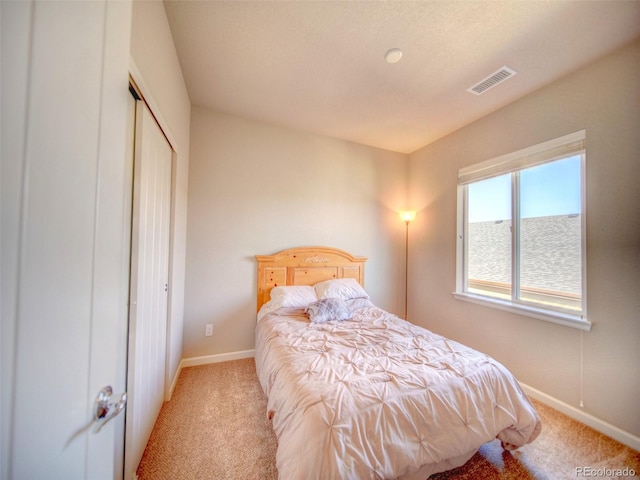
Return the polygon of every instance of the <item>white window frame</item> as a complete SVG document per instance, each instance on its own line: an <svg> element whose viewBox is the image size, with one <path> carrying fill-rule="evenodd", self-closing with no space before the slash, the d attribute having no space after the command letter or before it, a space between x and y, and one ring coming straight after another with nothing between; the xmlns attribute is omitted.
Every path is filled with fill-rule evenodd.
<svg viewBox="0 0 640 480"><path fill-rule="evenodd" d="M458 173L457 224L456 285L454 296L458 299L471 302L586 331L591 329L592 323L587 319L586 280L586 230L585 187L586 131L582 130L511 153L460 169ZM467 282L467 224L465 216L467 211L467 184L547 163L577 154L581 154L581 226L582 257L581 262L582 272L581 313L574 313L557 308L531 304L514 298L513 293L519 280L516 275L518 258L517 251L519 247L513 240L512 269L512 300L504 300L469 292ZM512 204L513 234L515 239L517 224L514 213L520 207L515 203L519 200L512 194ZM512 181L517 182L518 175L512 175Z"/></svg>

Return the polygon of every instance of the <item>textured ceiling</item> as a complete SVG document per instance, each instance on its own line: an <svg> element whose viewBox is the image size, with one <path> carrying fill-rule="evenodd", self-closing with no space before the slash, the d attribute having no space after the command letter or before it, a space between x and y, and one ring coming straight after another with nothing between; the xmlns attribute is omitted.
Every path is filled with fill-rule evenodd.
<svg viewBox="0 0 640 480"><path fill-rule="evenodd" d="M212 1L164 0L165 8L192 104L226 113L404 153L409 153L569 73L640 36L640 1L391 1ZM465 90L506 64L518 74L477 97ZM385 63L384 54L393 47L403 49L404 57L396 64Z"/></svg>

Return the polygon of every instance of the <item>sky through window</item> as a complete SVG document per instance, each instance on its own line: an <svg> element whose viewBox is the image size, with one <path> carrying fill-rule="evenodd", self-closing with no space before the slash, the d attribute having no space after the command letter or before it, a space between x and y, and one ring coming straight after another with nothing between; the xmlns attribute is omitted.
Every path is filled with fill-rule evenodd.
<svg viewBox="0 0 640 480"><path fill-rule="evenodd" d="M581 183L580 179L581 161L580 154L560 160L529 168L521 171L521 218L526 218L577 214L581 214ZM468 186L469 200L469 223L479 222L507 220L511 218L511 174L505 174L499 176L472 183Z"/></svg>

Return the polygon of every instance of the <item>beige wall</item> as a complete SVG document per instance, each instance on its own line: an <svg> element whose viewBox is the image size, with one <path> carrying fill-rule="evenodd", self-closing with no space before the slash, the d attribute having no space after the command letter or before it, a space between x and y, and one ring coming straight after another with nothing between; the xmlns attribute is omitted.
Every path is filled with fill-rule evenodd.
<svg viewBox="0 0 640 480"><path fill-rule="evenodd" d="M295 246L318 245L337 247L356 255L367 256L365 287L377 304L392 311L402 312L404 308L404 225L397 215L398 210L405 208L407 155L395 153L216 113L193 106L191 121L191 151L189 185L186 292L183 357L187 358L253 349L256 314L257 281L255 255L272 253ZM204 337L206 323L213 323L213 337Z"/></svg>
<svg viewBox="0 0 640 480"><path fill-rule="evenodd" d="M182 357L186 232L188 175L189 171L190 102L175 49L166 14L162 2L148 1L133 1L131 46L132 74L176 152L173 168L171 261L169 309L169 342L167 382L167 389L175 378Z"/></svg>
<svg viewBox="0 0 640 480"><path fill-rule="evenodd" d="M459 168L586 128L587 154L586 220L587 228L588 316L594 324L592 331L583 334L584 367L584 411L636 436L640 436L640 299L638 292L640 283L640 98L640 42L631 45L512 104L410 155L409 168L411 205L420 211L412 227L409 318L413 321L488 353L506 364L522 382L572 406L578 407L581 392L580 367L581 333L577 330L457 300L450 294L455 288L456 224L456 175Z"/></svg>

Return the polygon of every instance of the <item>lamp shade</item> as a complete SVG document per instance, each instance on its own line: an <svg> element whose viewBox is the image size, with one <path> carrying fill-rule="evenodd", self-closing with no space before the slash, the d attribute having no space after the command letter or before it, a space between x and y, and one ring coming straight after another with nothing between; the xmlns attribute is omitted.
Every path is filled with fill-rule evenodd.
<svg viewBox="0 0 640 480"><path fill-rule="evenodd" d="M400 214L400 218L407 223L408 223L414 220L416 216L416 212L414 211L401 211Z"/></svg>

